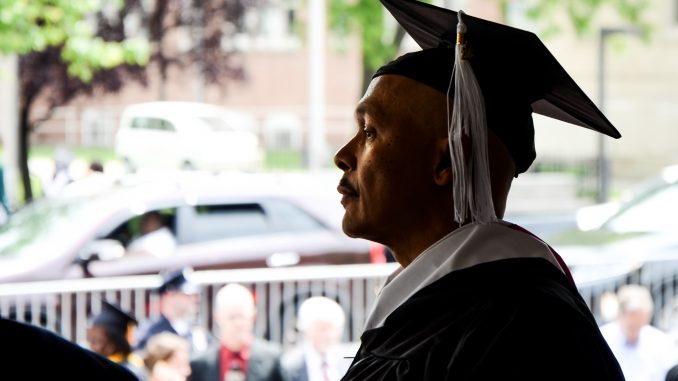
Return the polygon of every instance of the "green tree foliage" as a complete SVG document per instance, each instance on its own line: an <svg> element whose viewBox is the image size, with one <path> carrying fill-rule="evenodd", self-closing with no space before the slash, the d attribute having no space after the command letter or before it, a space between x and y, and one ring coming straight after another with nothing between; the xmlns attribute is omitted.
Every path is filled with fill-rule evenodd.
<svg viewBox="0 0 678 381"><path fill-rule="evenodd" d="M56 107L66 103L80 94L91 94L96 84L105 91L117 91L121 86L121 73L115 69L122 66L134 69L146 64L150 57L150 46L145 40L137 38L108 39L97 30L96 15L107 9L120 9L124 3L119 0L0 0L0 54L19 54L19 132L18 153L19 173L26 202L31 202L33 194L28 166L29 135L36 120L31 120L31 111L37 99L45 96L49 111L39 119L47 119Z"/></svg>
<svg viewBox="0 0 678 381"><path fill-rule="evenodd" d="M0 53L19 53L20 98L19 103L19 169L26 200L30 201L32 194L28 172L27 157L29 137L34 125L49 118L56 107L63 105L79 95L92 95L95 89L99 92L118 92L127 82L136 81L144 85L148 83L148 70L158 70L162 82L166 81L168 68L173 65L181 67L198 63L205 81L218 86L227 80L237 80L243 77L242 68L231 58L238 52L224 50L221 43L227 30L235 34L246 9L257 6L257 0L156 0L152 1L134 0L0 0ZM190 29L193 46L187 51L172 52L165 48L167 35L182 28ZM47 114L33 115L33 105L38 99L47 103Z"/></svg>
<svg viewBox="0 0 678 381"><path fill-rule="evenodd" d="M385 62L395 57L404 36L404 30L394 23L388 24L391 17L384 9L380 2L375 0L357 0L353 1L339 0L330 0L329 18L331 30L342 38L354 32L359 33L362 45L363 69L363 89L369 84L372 73Z"/></svg>
<svg viewBox="0 0 678 381"><path fill-rule="evenodd" d="M376 0L330 0L330 23L332 31L339 36L344 36L356 31L361 37L364 68L363 79L363 90L369 83L371 74L384 63L394 58L397 53L404 34L403 30L399 26L388 23L391 17L383 8L380 2ZM581 36L590 31L597 15L607 7L616 10L622 23L627 23L647 30L647 26L643 24L642 11L648 6L648 0L533 0L527 11L528 17L539 22L543 28L539 35L546 36L559 33L562 29L557 17L564 12L576 33ZM498 9L506 16L510 0L496 0Z"/></svg>
<svg viewBox="0 0 678 381"><path fill-rule="evenodd" d="M630 25L648 31L649 27L642 18L642 14L649 4L649 0L537 0L526 11L529 18L538 22L543 26L540 35L547 37L561 32L563 28L562 22L559 22L557 16L565 12L567 16L567 21L578 36L583 36L591 32L597 16L605 9L615 10L621 24Z"/></svg>
<svg viewBox="0 0 678 381"><path fill-rule="evenodd" d="M122 64L130 64L143 65L148 62L150 55L149 43L141 38L128 38L121 41L107 41L100 36L96 36L96 25L93 25L93 15L105 6L122 6L122 1L88 0L1 0L0 5L0 52L7 54L15 53L20 55L43 51L49 47L60 46L60 57L68 66L68 73L86 82L91 81L96 70L113 68Z"/></svg>

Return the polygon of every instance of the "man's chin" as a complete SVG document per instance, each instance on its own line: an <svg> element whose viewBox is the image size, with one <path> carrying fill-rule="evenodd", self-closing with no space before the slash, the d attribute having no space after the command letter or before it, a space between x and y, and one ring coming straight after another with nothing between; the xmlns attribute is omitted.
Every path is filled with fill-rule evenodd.
<svg viewBox="0 0 678 381"><path fill-rule="evenodd" d="M360 233L361 229L358 228L354 222L347 218L346 214L342 222L342 229L344 233L348 236L352 238L363 238Z"/></svg>
<svg viewBox="0 0 678 381"><path fill-rule="evenodd" d="M356 238L374 240L374 238L370 233L371 229L363 224L357 223L357 221L347 218L345 214L342 224L342 229L344 233L348 236L352 238Z"/></svg>

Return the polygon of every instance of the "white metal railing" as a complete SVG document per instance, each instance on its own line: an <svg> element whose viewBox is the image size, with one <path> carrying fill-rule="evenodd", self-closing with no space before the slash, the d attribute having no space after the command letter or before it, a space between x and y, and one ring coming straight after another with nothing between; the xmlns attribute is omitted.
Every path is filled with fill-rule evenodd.
<svg viewBox="0 0 678 381"><path fill-rule="evenodd" d="M295 322L299 304L309 296L325 295L337 300L347 313L347 325L344 341L358 341L364 322L378 291L388 275L396 269L397 263L385 264L372 264L202 271L190 274L190 279L200 286L202 299L198 316L198 325L209 332L213 330L212 316L214 299L218 289L225 284L236 282L249 287L254 293L258 311L254 334L287 345L295 341ZM157 315L157 295L152 291L162 283L158 275L0 284L0 315L43 326L73 341L84 342L88 317L99 311L102 300L118 303L142 322ZM598 306L602 293L613 292L621 285L631 283L642 284L650 288L655 299L655 324L665 330L675 329L678 324L678 264L671 266L659 263L647 263L646 265L628 273L578 284L579 290L596 317L600 317Z"/></svg>
<svg viewBox="0 0 678 381"><path fill-rule="evenodd" d="M236 282L249 287L254 293L258 311L254 334L282 343L289 343L295 339L295 321L299 304L309 296L326 295L338 301L347 313L347 326L344 339L348 341L358 340L364 321L378 290L388 275L394 271L397 264L383 264L324 266L201 271L189 274L190 279L201 287L201 301L197 323L208 331L212 330L212 308L216 291L225 284ZM122 308L130 312L141 322L157 315L157 295L152 291L162 283L159 275L48 281L24 283L0 284L0 315L40 325L76 342L84 342L88 317L100 310L101 299L120 304Z"/></svg>

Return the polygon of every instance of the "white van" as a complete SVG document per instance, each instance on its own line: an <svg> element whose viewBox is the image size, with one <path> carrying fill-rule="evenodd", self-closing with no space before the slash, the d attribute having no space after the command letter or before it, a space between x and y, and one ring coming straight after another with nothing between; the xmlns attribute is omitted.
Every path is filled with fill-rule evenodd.
<svg viewBox="0 0 678 381"><path fill-rule="evenodd" d="M164 101L134 104L128 106L123 110L115 141L115 153L131 171L141 168L182 169L193 169L213 171L230 170L256 170L260 168L263 160L263 151L258 138L254 131L253 119L242 113L235 112L222 107L201 103Z"/></svg>

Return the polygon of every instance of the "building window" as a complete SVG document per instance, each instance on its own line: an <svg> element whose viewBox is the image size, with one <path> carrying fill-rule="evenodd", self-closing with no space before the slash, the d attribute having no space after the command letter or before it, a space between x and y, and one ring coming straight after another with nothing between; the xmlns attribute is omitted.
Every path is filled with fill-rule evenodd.
<svg viewBox="0 0 678 381"><path fill-rule="evenodd" d="M301 47L301 42L299 37L296 32L297 13L300 5L298 1L288 0L273 0L266 3L266 5L253 8L248 10L244 17L239 29L240 33L233 42L238 50L245 51L259 50L260 51L287 51L297 49Z"/></svg>

